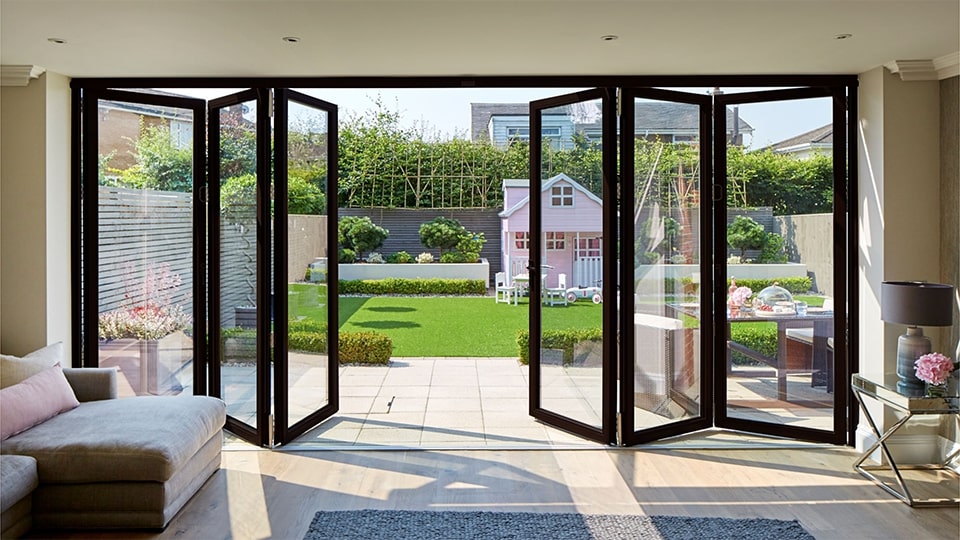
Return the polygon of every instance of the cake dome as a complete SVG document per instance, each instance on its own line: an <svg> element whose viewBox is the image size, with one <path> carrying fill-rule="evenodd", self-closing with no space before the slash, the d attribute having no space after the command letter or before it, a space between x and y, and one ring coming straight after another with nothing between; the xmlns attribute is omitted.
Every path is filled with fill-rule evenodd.
<svg viewBox="0 0 960 540"><path fill-rule="evenodd" d="M789 291L775 283L765 288L758 293L754 302L754 308L762 311L781 312L794 311L794 301L792 295Z"/></svg>

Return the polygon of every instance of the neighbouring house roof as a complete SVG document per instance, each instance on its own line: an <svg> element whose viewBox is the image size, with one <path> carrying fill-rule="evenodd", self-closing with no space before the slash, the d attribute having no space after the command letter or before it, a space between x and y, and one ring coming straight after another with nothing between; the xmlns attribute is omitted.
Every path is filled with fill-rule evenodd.
<svg viewBox="0 0 960 540"><path fill-rule="evenodd" d="M602 200L583 186L565 174L561 173L545 181L541 187L541 193L546 191L559 181L565 181L573 187L575 191L579 191L602 207L603 203ZM510 207L497 215L502 218L508 218L530 202L529 194ZM503 188L529 188L529 180L525 179L505 179L503 182Z"/></svg>
<svg viewBox="0 0 960 540"><path fill-rule="evenodd" d="M833 143L833 123L826 125L781 141L760 149L759 151L771 150L775 153L791 153L814 148L819 147L823 148L832 147Z"/></svg>
<svg viewBox="0 0 960 540"><path fill-rule="evenodd" d="M699 116L697 109L687 104L666 102L636 102L635 107L635 128L638 132L663 133L695 130L699 128ZM471 132L472 140L481 140L486 137L489 124L493 116L529 116L529 103L471 103ZM553 114L567 116L575 113L573 106L562 106L551 110ZM753 131L753 127L741 117L739 121L739 131L748 133ZM577 130L581 130L591 127L600 127L599 120L591 123L576 123ZM732 126L735 112L727 106L727 125ZM727 128L732 132L732 127Z"/></svg>

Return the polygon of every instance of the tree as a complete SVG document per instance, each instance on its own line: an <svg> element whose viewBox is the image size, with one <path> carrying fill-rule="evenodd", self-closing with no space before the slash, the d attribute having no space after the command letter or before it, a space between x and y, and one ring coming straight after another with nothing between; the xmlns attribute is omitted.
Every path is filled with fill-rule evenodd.
<svg viewBox="0 0 960 540"><path fill-rule="evenodd" d="M382 246L389 234L388 230L373 223L370 217L344 216L338 224L338 239L343 247L354 251L358 257L362 257L363 252L375 250Z"/></svg>
<svg viewBox="0 0 960 540"><path fill-rule="evenodd" d="M745 251L748 249L758 249L762 248L766 239L766 234L763 226L750 217L739 215L735 217L733 224L728 225L727 232L727 241L729 245L735 249L739 249L741 259L745 257Z"/></svg>
<svg viewBox="0 0 960 540"><path fill-rule="evenodd" d="M117 184L123 187L166 191L191 192L193 185L193 173L192 150L188 148L177 148L173 143L169 127L165 125L145 125L141 123L140 136L133 144L135 149L129 153L135 158L135 164L127 169L111 171L118 175Z"/></svg>
<svg viewBox="0 0 960 540"><path fill-rule="evenodd" d="M457 220L439 216L432 221L424 223L420 226L419 233L421 244L428 248L439 248L441 258L445 249L450 249L456 246L467 231Z"/></svg>

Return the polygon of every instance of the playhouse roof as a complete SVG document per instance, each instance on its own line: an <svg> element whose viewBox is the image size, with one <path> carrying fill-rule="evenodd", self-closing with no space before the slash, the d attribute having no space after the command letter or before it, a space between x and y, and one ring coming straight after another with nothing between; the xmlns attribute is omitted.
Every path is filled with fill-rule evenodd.
<svg viewBox="0 0 960 540"><path fill-rule="evenodd" d="M544 182L541 187L541 193L547 190L561 180L568 182L575 190L579 191L599 205L603 205L602 200L583 186L565 174L560 173ZM498 214L500 218L508 218L529 203L530 199L529 194L510 208L503 211ZM529 179L505 179L503 182L503 189L512 188L529 188Z"/></svg>

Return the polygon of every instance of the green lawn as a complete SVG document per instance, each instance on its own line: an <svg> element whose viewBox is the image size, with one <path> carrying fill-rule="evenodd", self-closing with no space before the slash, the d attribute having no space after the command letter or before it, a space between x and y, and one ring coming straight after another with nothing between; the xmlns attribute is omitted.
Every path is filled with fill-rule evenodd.
<svg viewBox="0 0 960 540"><path fill-rule="evenodd" d="M518 355L516 330L528 328L528 298L522 298L519 305L496 303L492 297L406 297L378 296L374 297L343 297L339 299L339 329L346 331L374 331L388 335L393 341L393 356L501 356L514 357ZM601 320L601 306L582 300L567 306L544 306L542 319L544 329L557 329L599 327ZM290 284L290 317L325 320L325 287L309 284Z"/></svg>
<svg viewBox="0 0 960 540"><path fill-rule="evenodd" d="M393 340L394 356L517 356L516 331L528 328L528 298L522 298L519 305L495 303L493 297L403 297L380 296L376 297L343 297L339 299L339 329L346 331L374 331L385 334ZM560 329L600 327L601 307L585 299L566 306L542 306L543 329ZM305 318L326 321L326 286L311 284L290 284L289 311L291 319ZM806 301L812 306L822 306L822 297L799 295L794 299ZM775 322L757 322L763 326L775 333ZM695 318L687 324L696 326Z"/></svg>

